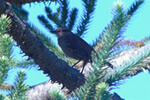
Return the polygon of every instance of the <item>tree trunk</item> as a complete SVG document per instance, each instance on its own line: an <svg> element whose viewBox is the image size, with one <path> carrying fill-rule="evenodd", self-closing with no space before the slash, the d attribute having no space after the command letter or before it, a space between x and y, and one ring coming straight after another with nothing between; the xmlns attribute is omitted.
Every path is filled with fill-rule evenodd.
<svg viewBox="0 0 150 100"><path fill-rule="evenodd" d="M11 5L7 3L3 0L0 0L1 4L0 5L1 9L0 10L0 15L6 13L12 22L11 23L11 27L9 32L8 33L9 35L13 37L13 38L17 43L17 44L25 54L34 60L36 64L38 64L40 68L40 70L43 70L44 74L48 74L52 81L60 83L62 83L64 87L66 87L71 91L80 86L81 85L83 85L85 81L84 76L84 75L79 72L80 71L69 66L68 65L67 63L57 57L53 52L49 51L49 49L45 47L41 40L36 36L34 36L25 23L18 18L14 13L11 8Z"/></svg>

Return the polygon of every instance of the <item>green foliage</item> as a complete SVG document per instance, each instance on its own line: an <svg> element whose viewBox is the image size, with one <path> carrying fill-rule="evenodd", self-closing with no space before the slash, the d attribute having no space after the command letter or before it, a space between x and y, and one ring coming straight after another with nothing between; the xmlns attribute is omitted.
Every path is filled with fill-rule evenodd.
<svg viewBox="0 0 150 100"><path fill-rule="evenodd" d="M3 56L4 57L0 57L0 87L2 84L6 79L8 75L7 75L9 70L10 64L9 59L8 58Z"/></svg>
<svg viewBox="0 0 150 100"><path fill-rule="evenodd" d="M144 0L138 0L134 3L133 3L127 12L127 14L132 16L136 10L140 7L140 5L144 3Z"/></svg>
<svg viewBox="0 0 150 100"><path fill-rule="evenodd" d="M57 52L55 53L59 55L57 56L60 56L60 58L64 56L64 54L62 52L58 47L59 46L55 46L57 45L48 37L43 33L41 33L43 32L39 30L33 25L29 25L30 28L33 33L34 34L38 36L42 41L47 48L49 48L49 50Z"/></svg>
<svg viewBox="0 0 150 100"><path fill-rule="evenodd" d="M59 49L54 42L41 31L36 28L35 26L30 24L29 26L31 31L34 32L32 33L36 35L41 39L39 40L43 40L42 41L46 47L53 51L54 49L57 53L58 55L60 52L60 56L61 54Z"/></svg>
<svg viewBox="0 0 150 100"><path fill-rule="evenodd" d="M29 87L24 84L24 80L26 79L26 75L23 70L19 72L16 78L14 85L8 90L6 91L8 92L5 91L6 94L4 95L6 96L0 95L0 100L25 100L25 95L26 91L28 88Z"/></svg>
<svg viewBox="0 0 150 100"><path fill-rule="evenodd" d="M126 60L126 61L123 62L121 66L116 66L116 68L114 68L114 73L113 71L110 75L106 75L104 79L105 81L106 82L111 85L118 85L116 84L120 82L117 81L121 81L120 80L125 78L127 76L128 78L128 76L136 74L136 70L137 71L141 70L141 65L143 68L144 69L148 68L147 63L149 60L146 58L150 57L150 49L149 49L145 47L145 49L144 47L141 51L142 53L137 55L133 55L135 56L131 59L131 58Z"/></svg>
<svg viewBox="0 0 150 100"><path fill-rule="evenodd" d="M43 25L49 30L54 30L53 24L55 24L55 26L59 27L63 26L67 27L71 30L73 30L74 26L76 25L76 21L78 12L78 10L77 8L73 8L70 10L68 6L69 4L68 0L63 0L59 2L60 6L57 8L57 12L53 12L51 8L49 7L45 7L45 11L47 15L47 18L43 15L38 16L38 18ZM89 23L93 12L94 12L94 8L96 3L96 0L92 0L86 1L88 0L83 0L84 6L85 4L85 8L84 12L85 11L83 15L80 19L81 19L81 24L78 25L77 32L74 34L78 34L76 35L81 36L87 29L87 27ZM63 54L61 50L57 49L57 45L56 47L55 45L49 37L48 39L45 35L41 34L38 34L39 37L44 43L46 46L49 42L50 43L52 44L48 46L49 49L55 52L56 52L56 53L59 57L59 58L63 59L70 64L74 64L76 61L76 60L68 58ZM37 34L39 32L33 32Z"/></svg>
<svg viewBox="0 0 150 100"><path fill-rule="evenodd" d="M16 79L15 85L12 87L8 85L8 88L6 88L6 84L4 84L4 81L7 79L8 75L8 71L12 68L10 67L16 66L16 60L15 62L13 55L12 57L13 51L13 49L14 43L11 37L7 34L6 34L9 30L11 22L11 20L5 15L1 15L0 20L0 89L3 90L1 93L3 93L8 96L6 96L0 94L0 100L22 100L24 95L25 95L25 91L23 91L27 89L28 88L24 85L23 81L24 83L25 77L25 73L23 72L18 73L18 77ZM5 92L3 91L7 89L7 92L5 91ZM7 93L9 91L9 95L8 95L7 94Z"/></svg>
<svg viewBox="0 0 150 100"><path fill-rule="evenodd" d="M105 69L100 69L104 66L105 62L104 61L109 57L115 54L117 49L116 48L122 39L122 35L124 32L127 26L127 24L131 17L144 1L145 0L139 0L134 3L131 6L128 10L124 10L123 7L123 3L119 1L116 3L116 6L113 13L114 17L110 24L107 26L103 32L95 42L94 46L98 54L98 58L94 58L97 56L93 53L93 59L94 63L93 68L94 70L87 79L87 81L84 86L82 86L73 92L73 97L77 97L81 100L111 100L112 95L110 94L109 90L111 85L113 84L117 84L117 82L125 77L125 75L129 75L133 70L138 69L136 66L144 62L147 57L149 56L148 51L143 55L137 56L137 60L133 59L133 63L127 64L123 64L121 68L117 67L119 69L114 69L114 72L107 74L107 68ZM48 18L58 26L56 27L64 26L68 27L72 30L75 23L76 17L78 10L75 8L70 11L68 9L68 4L67 0L65 0L60 3L60 7L57 10L57 12L53 13L51 9L47 7L45 8ZM80 36L88 29L88 24L90 21L92 14L94 11L96 0L82 0L84 4L85 10L80 23L77 27L77 35ZM48 29L53 30L54 28L44 16L38 16L39 19ZM68 12L70 12L70 14L69 18L67 18ZM69 21L68 22L65 20L69 19Z"/></svg>
<svg viewBox="0 0 150 100"><path fill-rule="evenodd" d="M50 93L50 100L66 100L66 97L60 92L62 91L56 90L52 90Z"/></svg>
<svg viewBox="0 0 150 100"><path fill-rule="evenodd" d="M61 24L64 25L67 23L67 19L68 11L68 1L66 0L62 0L61 5L62 5L61 10L62 10L61 13L62 11L61 16Z"/></svg>
<svg viewBox="0 0 150 100"><path fill-rule="evenodd" d="M81 100L112 100L108 98L111 97L111 96L108 91L110 89L106 88L109 86L105 85L108 83L111 86L113 83L114 82L122 79L125 75L125 74L129 73L129 70L135 67L134 65L136 62L136 60L139 64L141 61L139 60L143 60L142 61L149 56L148 51L147 52L144 57L141 56L143 55L140 55L141 58L138 58L137 56L137 60L133 59L134 64L127 64L121 66L122 70L120 70L120 67L116 67L119 68L113 72L109 72L109 74L107 73L108 69L107 67L102 69L102 68L104 65L104 61L114 52L113 49L118 43L118 42L122 35L126 27L126 25L129 20L131 16L129 16L123 8L123 4L121 2L117 2L113 13L114 17L110 24L105 29L102 34L96 42L95 47L95 48L97 51L98 56L97 59L95 54L93 54L93 58L94 64L92 65L93 67L93 72L86 78L87 82L82 86L74 91L73 94L74 97L78 97ZM102 88L98 88L102 86L105 86ZM101 94L102 91L104 95ZM117 70L119 70L119 71L117 73ZM105 95L109 95L108 97ZM105 82L106 84L102 83ZM136 11L135 9L134 11ZM131 59L130 60L131 62ZM99 89L101 90L98 90Z"/></svg>
<svg viewBox="0 0 150 100"><path fill-rule="evenodd" d="M150 41L150 36L148 36L143 39L141 40L145 43L146 43Z"/></svg>
<svg viewBox="0 0 150 100"><path fill-rule="evenodd" d="M114 17L110 24L109 23L108 28L107 26L98 40L97 42L96 40L96 46L98 47L94 47L98 49L98 51L100 51L102 52L98 55L101 55L101 54L105 56L103 59L103 60L107 58L113 51L111 51L113 47L115 47L117 44L126 27L127 26L125 26L129 18L128 14L127 16L126 14L122 6L123 5L116 5L116 8L114 10ZM101 44L102 46L100 47L99 45ZM102 59L101 58L102 56L98 58Z"/></svg>
<svg viewBox="0 0 150 100"><path fill-rule="evenodd" d="M131 61L124 62L120 67L116 67L113 72L107 72L109 68L102 68L105 64L106 59L116 51L114 49L121 40L122 35L126 28L128 22L131 17L144 1L145 0L137 0L127 11L123 9L123 3L116 3L113 14L114 15L113 19L110 23L104 30L103 32L95 42L94 46L97 52L97 55L93 53L93 70L90 74L86 79L86 83L82 86L73 92L73 96L79 98L79 100L111 100L112 96L110 92L109 92L112 85L116 85L126 76L131 74L134 70L141 69L137 67L139 66L146 67L145 63L148 62L146 58L150 57L150 52L148 49L144 49L142 54L135 56L135 59L128 59ZM14 44L11 38L6 34L9 28L11 21L7 17L3 15L0 20L0 87L7 77L8 71L11 66L21 66L26 67L24 66L34 65L34 61L26 61L20 62L14 61L13 56L12 58L13 46ZM54 30L53 23L58 27L63 26L70 28L72 31L76 23L77 13L78 15L78 9L74 8L70 10L68 4L68 0L60 0L60 5L57 10L57 12L53 12L51 8L45 6L45 10L47 14L47 18L42 15L37 17L40 21L46 28L50 30ZM15 100L24 100L26 91L29 88L23 83L26 78L26 74L22 70L17 76L15 82L13 86L9 91L9 95L5 96L0 95L0 99ZM84 34L88 28L88 25L92 16L96 2L96 0L82 0L84 7L84 13L81 19L80 23L77 27L76 33L79 37ZM61 58L67 61L71 61L67 59L67 58L58 47L54 44L52 40L41 32L33 25L29 25L31 31L41 39L47 48L48 48L52 51L55 51L57 55ZM53 90L50 94L51 100L65 100L66 98L58 90ZM21 9L19 13L17 11L20 9L14 7L14 11L19 15L24 15L20 18L27 20L27 13Z"/></svg>
<svg viewBox="0 0 150 100"><path fill-rule="evenodd" d="M127 26L127 24L131 17L144 1L145 0L137 0L128 10L124 10L123 5L120 1L116 3L113 14L114 15L113 19L110 23L104 30L97 40L95 42L94 46L97 52L96 56L93 52L93 60L94 64L92 65L93 67L93 72L87 77L86 82L84 85L77 89L72 93L74 97L76 97L80 99L81 100L111 100L112 96L110 92L109 92L112 85L117 85L118 82L119 84L119 80L122 80L126 75L130 75L131 72L135 70L135 68L138 69L137 66L140 66L147 62L146 58L150 56L149 51L144 49L144 53L136 56L136 59L130 59L130 63L125 63L120 66L122 67L116 67L113 72L108 74L108 68L102 68L105 64L106 59L111 56L115 53L115 48L121 40L122 35L125 30ZM49 7L45 7L46 15L47 13L47 19L44 15L38 16L38 18L43 25L49 30L53 30L55 29L53 24L54 24L58 27L64 26L69 28L72 31L76 23L77 13L78 15L78 9L74 8L70 10L68 4L69 4L67 0L61 0L63 1L58 1L60 2L60 6L58 7L56 12L53 12L51 8ZM75 26L77 27L76 34L79 36L83 35L86 31L88 29L88 25L92 16L96 2L96 0L81 0L83 1L84 9L84 13L79 24L80 25ZM67 61L66 57L62 52L53 42L53 41L41 32L35 27L33 25L29 25L31 31L41 39L47 48L48 48L52 51L55 51L57 55L61 58L66 60ZM13 89L10 95L11 99L18 99L22 95L24 95L25 91L21 92L17 90L23 86L25 86L23 83L25 74L21 74L22 78L18 76L19 77L16 84L21 84L20 85L15 85L14 91ZM50 93L51 100L65 100L64 96L58 91L55 90ZM35 64L32 62L33 61L29 62L18 63L20 66L24 64L26 65ZM20 93L24 94L20 94L18 97L15 95ZM22 88L23 91L27 88Z"/></svg>
<svg viewBox="0 0 150 100"><path fill-rule="evenodd" d="M82 4L86 6L84 6L85 8L84 14L81 20L80 24L77 29L77 33L75 33L79 36L81 36L83 33L84 35L84 33L88 28L87 29L88 23L89 23L95 8L94 8L96 4L96 0L82 0L84 4Z"/></svg>
<svg viewBox="0 0 150 100"><path fill-rule="evenodd" d="M0 100L4 100L4 96L0 95Z"/></svg>
<svg viewBox="0 0 150 100"><path fill-rule="evenodd" d="M54 30L53 26L50 24L49 23L47 19L43 16L38 16L38 18L45 27L50 30Z"/></svg>
<svg viewBox="0 0 150 100"><path fill-rule="evenodd" d="M39 29L34 26L35 25L27 24L30 26L28 26L33 33L33 34L37 35L40 39L41 41L42 39L42 41L46 47L50 50L55 52L56 54L56 56L57 54L59 58L64 60L70 64L74 64L75 62L75 60L73 59L68 59L70 60L66 59L66 55L60 50L61 49L57 47L59 46L55 46L57 45L50 39L52 38L47 37L42 31L38 30Z"/></svg>
<svg viewBox="0 0 150 100"><path fill-rule="evenodd" d="M0 48L1 46L0 51L1 52L0 56L5 56L10 59L12 59L12 55L11 57L13 51L13 47L14 43L13 44L12 38L8 37L10 36L6 34L2 35L1 34L0 41Z"/></svg>
<svg viewBox="0 0 150 100"><path fill-rule="evenodd" d="M78 12L77 8L75 8L71 10L70 13L69 21L68 26L69 29L72 30L75 23L75 20L77 16L77 12Z"/></svg>
<svg viewBox="0 0 150 100"><path fill-rule="evenodd" d="M11 20L9 18L8 19L6 15L1 15L0 20L0 35L6 33L8 30L9 32L9 28L10 26Z"/></svg>
<svg viewBox="0 0 150 100"><path fill-rule="evenodd" d="M44 15L38 16L38 18L43 25L48 29L50 30L54 30L55 29L52 24L54 23L50 23L50 21L55 23L53 24L56 24L57 27L61 27L64 26L69 28L72 29L75 23L76 18L77 14L77 10L78 9L74 8L70 11L69 10L68 3L69 5L68 0L62 0L62 2L61 0L59 4L61 5L57 8L57 12L55 12L53 13L51 8L49 7L45 7L45 10L47 14L48 19L43 16ZM72 13L69 13L70 12ZM67 21L68 20L70 21Z"/></svg>
<svg viewBox="0 0 150 100"><path fill-rule="evenodd" d="M31 68L32 66L32 68L36 66L35 62L32 60L28 60L30 61L17 61L16 66L14 67L25 68Z"/></svg>
<svg viewBox="0 0 150 100"><path fill-rule="evenodd" d="M12 100L24 100L25 99L25 95L26 91L28 88L29 87L25 85L24 82L26 79L26 73L25 75L24 70L23 70L19 72L15 80L15 82L13 86L10 90L10 92L9 96L11 99Z"/></svg>
<svg viewBox="0 0 150 100"><path fill-rule="evenodd" d="M12 53L12 51L13 47L12 49L13 42L12 44L12 39L6 34L9 29L11 21L10 20L6 15L1 15L0 22L0 86L1 86L3 82L4 82L7 77L7 72L8 74L9 68L10 66L14 65L14 62L11 55Z"/></svg>
<svg viewBox="0 0 150 100"><path fill-rule="evenodd" d="M107 83L103 82L99 83L96 87L96 94L94 100L113 100L111 98L112 96L109 91L109 85Z"/></svg>
<svg viewBox="0 0 150 100"><path fill-rule="evenodd" d="M13 10L18 17L23 20L27 21L28 19L28 12L24 9L16 5L12 5Z"/></svg>
<svg viewBox="0 0 150 100"><path fill-rule="evenodd" d="M48 19L44 17L43 15L39 16L38 17L38 18L43 25L48 29L50 30L54 30L55 29L52 24L53 24L52 22L51 24L50 21L51 21L55 23L57 27L59 27L63 26L67 27L71 30L72 30L76 23L75 21L76 21L78 9L76 8L71 9L71 11L69 10L68 3L69 5L68 0L62 0L61 2L60 0L60 5L57 10L57 12L53 13L51 8L47 7L45 7L45 10L47 14ZM85 6L85 8L83 16L82 15L81 20L80 24L77 27L77 32L74 34L78 34L76 35L81 36L87 29L87 27L89 23L91 18L94 11L95 3L96 5L96 0L82 0ZM50 20L49 22L48 20L49 19Z"/></svg>

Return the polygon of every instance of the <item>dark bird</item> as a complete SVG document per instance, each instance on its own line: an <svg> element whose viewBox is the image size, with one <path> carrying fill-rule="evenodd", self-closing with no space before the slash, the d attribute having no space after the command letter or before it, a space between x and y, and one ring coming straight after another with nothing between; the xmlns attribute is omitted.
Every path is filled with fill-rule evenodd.
<svg viewBox="0 0 150 100"><path fill-rule="evenodd" d="M95 50L85 41L81 38L70 31L71 30L65 27L61 27L57 28L55 31L51 31L51 33L55 33L56 34L58 39L58 43L64 53L68 56L77 60L80 60L73 65L74 66L82 60L84 61L83 66L81 73L83 72L85 66L89 61L90 60L92 62L91 52Z"/></svg>

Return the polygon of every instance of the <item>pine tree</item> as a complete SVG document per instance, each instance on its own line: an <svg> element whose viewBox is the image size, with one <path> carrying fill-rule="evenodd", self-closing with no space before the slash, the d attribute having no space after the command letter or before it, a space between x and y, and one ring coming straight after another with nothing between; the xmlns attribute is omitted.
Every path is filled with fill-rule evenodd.
<svg viewBox="0 0 150 100"><path fill-rule="evenodd" d="M113 13L113 18L109 25L105 28L101 35L96 40L93 45L98 55L92 54L93 61L93 65L87 65L84 74L81 74L79 70L74 68L69 67L69 65L73 64L75 61L65 56L63 52L55 45L55 43L37 28L33 25L24 22L27 20L27 14L24 10L20 9L17 5L21 6L23 4L35 2L40 0L27 0L21 1L0 0L2 9L0 9L0 14L7 14L8 18L5 17L6 23L0 23L1 26L8 26L0 29L1 40L6 41L9 43L0 45L1 47L6 48L6 51L0 49L1 60L4 64L4 69L0 70L3 76L0 80L0 85L2 88L2 84L7 77L9 66L20 66L24 67L37 64L44 73L51 77L51 81L45 84L45 87L43 92L37 94L37 97L33 97L34 92L37 88L33 88L27 92L28 99L32 98L36 98L58 100L64 100L66 99L65 95L71 98L77 98L81 100L116 100L117 94L111 94L110 91L115 86L119 85L120 81L127 77L132 76L140 72L144 69L148 69L149 63L150 50L150 46L145 44L145 42L149 41L149 37L146 38L139 42L125 41L121 41L123 33L127 27L128 23L136 11L145 0L139 0L132 4L129 9L125 10L122 2L117 1ZM77 8L69 9L69 0L50 0L59 2L59 6L57 12L53 12L53 11L50 7L46 6L45 9L47 15L47 19L42 15L38 16L38 18L45 27L49 30L55 30L54 24L58 27L63 26L67 27L71 30L76 29L75 34L79 36L84 35L89 28L88 25L90 23L94 10L95 10L96 0L82 0L84 6L85 12L81 18L81 22L77 26L76 21L78 10ZM16 79L15 85L10 89L10 94L6 96L1 96L2 99L8 98L12 100L21 99L25 99L25 90L27 90L27 86L23 82L25 79L25 72L21 71ZM17 62L11 57L11 53L13 40L15 40L17 45L20 47L25 56L28 56L28 61ZM121 44L138 47L139 48L132 48L131 50L119 49L123 47ZM52 91L50 93L44 95L42 98L44 91L47 91L45 88L49 89L49 85L51 87L59 87L56 90L52 88L48 91ZM104 64L106 60L112 63L113 69ZM132 53L135 53L132 55L130 55L130 59L123 58L124 55L128 56ZM56 83L61 83L66 88L61 89L62 86ZM120 64L116 64L115 61L120 61ZM13 6L13 11L11 8L11 4L15 4ZM124 100L118 97L118 100ZM44 2L49 0L41 0ZM4 1L8 1L10 4L7 3ZM37 89L42 87L39 86Z"/></svg>
<svg viewBox="0 0 150 100"><path fill-rule="evenodd" d="M3 96L1 93L1 95L0 99L3 100L20 100L26 97L24 96L26 92L25 92L28 87L23 83L25 79L26 74L23 71L19 72L17 76L16 77L14 85L10 85L10 84L4 82L10 77L9 74L9 70L10 70L17 65L17 61L14 59L13 54L14 41L12 39L7 33L9 31L10 27L11 20L5 15L1 15L0 20L0 77L1 75L0 80L0 88L2 91L0 92L3 93Z"/></svg>

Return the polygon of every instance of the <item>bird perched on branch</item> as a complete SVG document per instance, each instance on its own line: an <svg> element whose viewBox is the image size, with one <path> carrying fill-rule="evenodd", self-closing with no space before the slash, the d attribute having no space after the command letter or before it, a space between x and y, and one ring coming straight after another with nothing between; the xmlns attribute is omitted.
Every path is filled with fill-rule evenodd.
<svg viewBox="0 0 150 100"><path fill-rule="evenodd" d="M65 27L61 27L57 28L55 31L51 31L51 33L55 33L56 34L58 39L58 43L64 53L68 56L77 60L80 60L73 65L74 66L82 60L84 61L83 66L81 73L83 72L85 66L88 62L90 60L92 62L91 52L95 50L85 41L81 38L70 31L71 30Z"/></svg>

